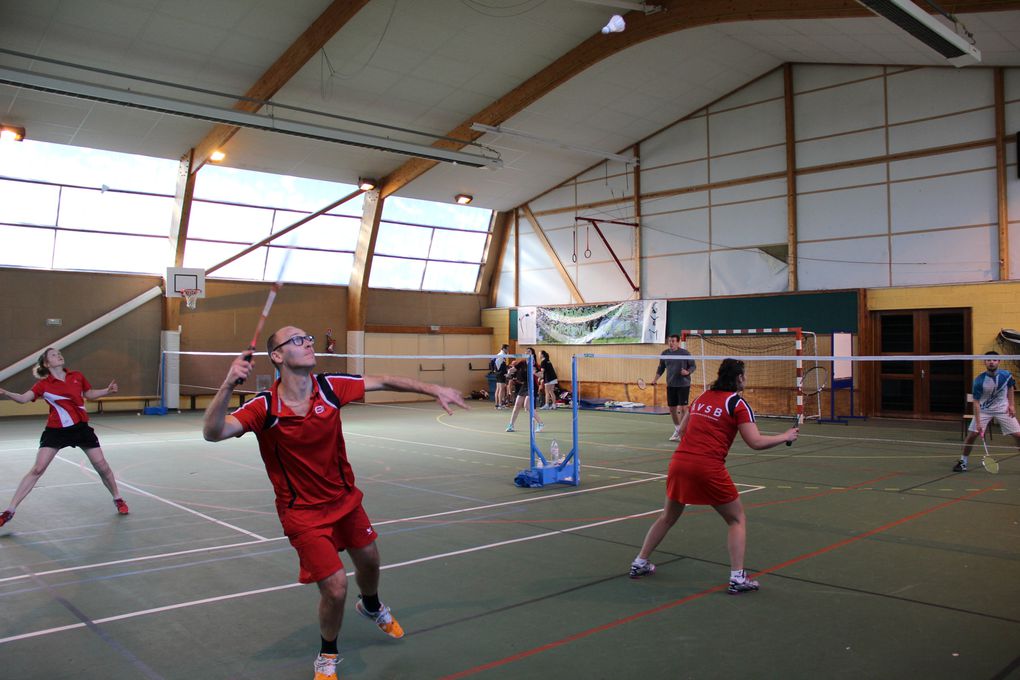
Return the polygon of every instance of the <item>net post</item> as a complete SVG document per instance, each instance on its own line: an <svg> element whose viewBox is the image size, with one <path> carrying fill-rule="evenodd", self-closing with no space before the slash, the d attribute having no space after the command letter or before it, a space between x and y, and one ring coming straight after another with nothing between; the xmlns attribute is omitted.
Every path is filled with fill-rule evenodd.
<svg viewBox="0 0 1020 680"><path fill-rule="evenodd" d="M159 416L166 415L168 411L166 407L166 350L161 346L160 355L159 386L160 406L143 407L143 415L157 415Z"/></svg>
<svg viewBox="0 0 1020 680"><path fill-rule="evenodd" d="M803 380L803 333L801 327L795 327L790 329L795 335L796 376L796 405L797 425L804 423L804 403Z"/></svg>

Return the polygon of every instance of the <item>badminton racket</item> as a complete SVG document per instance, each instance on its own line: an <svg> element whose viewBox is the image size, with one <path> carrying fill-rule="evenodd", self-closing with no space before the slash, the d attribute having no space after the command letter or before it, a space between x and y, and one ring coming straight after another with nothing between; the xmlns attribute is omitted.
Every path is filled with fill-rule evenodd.
<svg viewBox="0 0 1020 680"><path fill-rule="evenodd" d="M825 388L827 380L828 374L825 368L818 366L814 366L805 371L801 379L801 394L805 397L812 397L818 395ZM802 426L804 418L802 414L798 416L797 425L798 430ZM792 442L787 441L786 446L792 446Z"/></svg>
<svg viewBox="0 0 1020 680"><path fill-rule="evenodd" d="M979 434L984 450L984 454L982 460L982 465L987 472L991 474L997 474L999 471L999 464L995 459L990 456L984 432L983 431Z"/></svg>
<svg viewBox="0 0 1020 680"><path fill-rule="evenodd" d="M246 352L246 360L251 364L261 334L268 316L275 301L277 295L282 287L283 283L282 279L288 263L291 253L291 248L285 248L285 252L276 281L272 284L268 293L266 301L256 325L251 342ZM245 382L243 378L239 378L235 381L235 385L239 385Z"/></svg>

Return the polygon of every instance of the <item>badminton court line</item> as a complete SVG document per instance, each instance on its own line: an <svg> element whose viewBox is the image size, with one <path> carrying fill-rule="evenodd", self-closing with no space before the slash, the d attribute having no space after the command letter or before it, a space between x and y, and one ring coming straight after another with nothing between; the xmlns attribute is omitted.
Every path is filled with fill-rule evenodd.
<svg viewBox="0 0 1020 680"><path fill-rule="evenodd" d="M727 588L727 584L721 584L670 602L611 621L567 636L563 638L499 659L451 674L443 676L440 680L458 680L513 663L594 635L694 601ZM958 497L887 523L834 543L776 564L756 572L750 576L757 576L776 572L795 564L841 548L929 514L993 490L997 484Z"/></svg>
<svg viewBox="0 0 1020 680"><path fill-rule="evenodd" d="M138 487L118 479L117 486L128 488L135 492L197 516L224 527L244 534L261 541L266 541L268 539L255 533L222 521L146 491ZM94 470L80 465L58 454L55 458L92 474L99 475Z"/></svg>
<svg viewBox="0 0 1020 680"><path fill-rule="evenodd" d="M390 570L501 547L509 545L552 537L596 527L643 517L661 512L662 508L658 507L653 510L543 533L481 545L381 566L380 570ZM234 593L126 613L92 620L94 626L159 613L284 590L305 585L300 583L289 583L270 587ZM2 638L0 638L0 645L86 627L85 623L80 622ZM349 572L347 577L352 577L355 572ZM407 519L395 521L410 521Z"/></svg>
<svg viewBox="0 0 1020 680"><path fill-rule="evenodd" d="M143 446L153 444L179 443L196 442L203 442L207 441L203 437L189 438L174 438L170 439L152 438L144 438L143 435L132 435L140 438L136 440L126 441L109 441L104 438L102 446L105 449L124 446ZM0 448L0 455L13 452L28 451L36 452L39 448L38 443L33 443L32 445L22 447ZM193 430L181 430L180 433L193 433Z"/></svg>
<svg viewBox="0 0 1020 680"><path fill-rule="evenodd" d="M488 451L463 447L399 439L395 438L345 431L345 436L356 436L410 445L417 447L427 447L447 449L454 451L474 453L490 456L514 459L524 461L529 460L526 456ZM624 469L601 466L582 464L583 468L598 470L640 475L653 475L659 477L664 477L664 475L647 471Z"/></svg>
<svg viewBox="0 0 1020 680"><path fill-rule="evenodd" d="M204 552L229 549L285 539L285 535L251 541L177 551L74 566L8 577L0 578L0 584L36 576L43 576L159 559L176 557ZM597 487L513 500L479 506L473 506L444 512L373 522L375 527L430 519L441 516L478 511L521 504L555 499L581 493L598 492L629 485L645 483L665 479L665 474L654 478L635 480ZM765 487L751 487L747 491L754 491ZM736 486L751 486L739 484Z"/></svg>

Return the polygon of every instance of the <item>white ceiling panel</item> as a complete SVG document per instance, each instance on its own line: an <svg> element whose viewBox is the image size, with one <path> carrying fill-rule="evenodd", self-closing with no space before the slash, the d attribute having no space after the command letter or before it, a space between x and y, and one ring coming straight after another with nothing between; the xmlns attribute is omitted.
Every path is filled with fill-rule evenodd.
<svg viewBox="0 0 1020 680"><path fill-rule="evenodd" d="M273 102L442 135L473 118L588 40L594 39L614 9L586 2L498 0L370 0L274 97ZM603 59L497 122L534 136L615 153L724 96L783 63L944 65L944 60L882 18L741 21L700 27L651 39ZM233 99L140 82L136 78L153 78L236 96L246 91L330 5L329 0L38 0L5 4L0 40L1 65L229 107ZM0 111L5 121L25 125L31 138L177 159L206 136L212 123L73 99L0 85ZM400 190L400 195L447 201L456 193L472 193L478 206L506 210L597 164L599 157L504 135L486 134L479 140L501 151L502 169L479 170L440 164ZM407 161L403 155L243 129L228 143L226 165L351 183L361 175L385 176ZM1020 65L1020 10L1014 2L1010 11L962 15L989 65ZM366 130L362 125L276 107L264 114L341 128ZM121 71L135 80L49 63L44 59L60 59L87 68ZM406 133L375 130L375 134L407 139ZM29 61L10 51L37 56Z"/></svg>

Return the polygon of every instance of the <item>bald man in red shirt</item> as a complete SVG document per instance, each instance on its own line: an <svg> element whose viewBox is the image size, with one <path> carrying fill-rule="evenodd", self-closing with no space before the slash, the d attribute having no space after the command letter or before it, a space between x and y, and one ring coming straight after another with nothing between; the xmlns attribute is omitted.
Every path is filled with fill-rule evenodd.
<svg viewBox="0 0 1020 680"><path fill-rule="evenodd" d="M203 433L206 440L216 442L254 432L258 440L261 455L276 496L276 507L284 532L299 555L301 583L316 583L320 591L319 616L321 648L315 663L315 680L334 680L339 656L338 641L347 590L347 577L338 553L346 549L355 567L355 578L361 593L355 609L392 638L404 637L403 629L378 597L380 559L376 542L377 535L362 505L363 493L356 485L342 432L340 408L349 402L362 399L367 391L386 390L432 395L449 414L452 406L467 408L458 390L398 376L359 376L339 374L313 374L316 362L312 336L291 325L280 329L267 340L268 356L281 375L271 387L228 416L227 406L235 384L247 378L253 369L247 352L234 359L223 384L205 412Z"/></svg>

